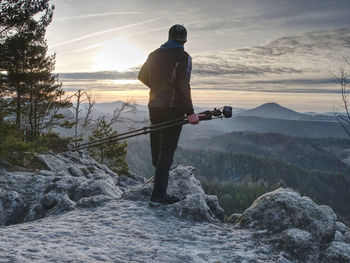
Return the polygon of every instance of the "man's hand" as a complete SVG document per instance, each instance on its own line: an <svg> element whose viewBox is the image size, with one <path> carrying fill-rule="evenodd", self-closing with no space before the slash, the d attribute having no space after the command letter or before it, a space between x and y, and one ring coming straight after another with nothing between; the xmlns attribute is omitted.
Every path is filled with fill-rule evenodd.
<svg viewBox="0 0 350 263"><path fill-rule="evenodd" d="M193 125L198 124L199 122L199 115L194 113L195 114L192 114L188 116L187 115L187 120Z"/></svg>

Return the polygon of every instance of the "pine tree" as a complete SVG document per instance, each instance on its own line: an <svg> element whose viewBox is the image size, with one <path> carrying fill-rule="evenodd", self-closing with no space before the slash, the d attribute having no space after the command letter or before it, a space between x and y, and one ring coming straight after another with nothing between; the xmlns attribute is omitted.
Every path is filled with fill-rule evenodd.
<svg viewBox="0 0 350 263"><path fill-rule="evenodd" d="M2 0L0 3L0 42L10 36L16 34L21 27L30 26L35 26L37 23L33 17L41 12L45 12L48 14L52 13L54 6L49 6L49 0ZM50 20L42 20L41 23L44 24L46 23L46 27L50 22Z"/></svg>
<svg viewBox="0 0 350 263"><path fill-rule="evenodd" d="M10 57L8 57L8 48L5 48L6 46L5 42L12 37L22 31L42 33L43 29L50 23L54 6L49 7L49 0L36 0L32 1L28 0L2 0L0 3L0 123L3 122L3 118L9 114L8 108L9 104L7 98L12 92L7 76L7 68L9 64ZM34 19L34 16L43 11L48 15L42 17L39 22Z"/></svg>
<svg viewBox="0 0 350 263"><path fill-rule="evenodd" d="M90 147L89 151L92 157L99 162L107 165L111 169L116 172L120 174L125 174L128 170L128 166L126 162L127 146L127 142L114 141L107 144L103 144L97 147L91 148ZM89 141L92 141L106 138L118 135L118 133L112 129L111 124L106 122L105 117L101 117L98 121L96 126L92 133L89 137Z"/></svg>
<svg viewBox="0 0 350 263"><path fill-rule="evenodd" d="M62 121L63 115L59 114L59 110L71 105L68 101L62 98L64 92L58 80L58 76L51 73L54 69L55 61L55 55L48 55L45 37L46 29L52 19L54 6L49 6L49 0L43 0L31 1L27 0L17 1L9 0L1 3L0 29L1 43L0 77L1 83L0 95L7 96L5 100L6 107L15 117L16 126L23 132L25 140L35 140L44 132L49 132L55 125L59 125ZM33 16L39 13L43 14L36 20Z"/></svg>

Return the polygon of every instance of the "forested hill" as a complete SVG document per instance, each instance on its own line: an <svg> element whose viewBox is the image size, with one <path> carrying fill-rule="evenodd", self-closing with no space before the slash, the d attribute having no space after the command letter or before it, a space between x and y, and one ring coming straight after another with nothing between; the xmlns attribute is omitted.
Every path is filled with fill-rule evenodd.
<svg viewBox="0 0 350 263"><path fill-rule="evenodd" d="M254 200L255 196L282 186L291 188L309 196L314 200L321 204L325 204L329 205L348 221L350 218L350 204L348 201L350 197L350 176L340 173L311 170L269 158L240 153L226 152L211 150L191 150L179 149L177 155L177 161L185 165L192 165L198 168L196 172L201 179L203 185L208 194L215 194L219 197L222 207L227 210L234 206L236 210L244 210L248 204ZM233 211L227 211L228 214Z"/></svg>
<svg viewBox="0 0 350 263"><path fill-rule="evenodd" d="M183 144L181 148L188 149L192 149L240 153L253 154L251 155L266 157L302 167L302 168L322 171L339 172L349 172L339 160L326 151L330 147L336 147L340 149L350 149L350 140L329 138L325 139L319 139L297 138L282 134L276 133L237 132L233 132L228 134L207 138L203 138L195 140L190 144Z"/></svg>
<svg viewBox="0 0 350 263"><path fill-rule="evenodd" d="M321 204L329 204L345 222L350 222L350 205L348 201L350 197L350 171L340 160L327 152L327 148L334 147L341 149L350 149L350 144L349 140L333 139L316 139L296 138L281 134L272 133L234 132L229 134L194 140L190 143L182 144L178 147L174 160L174 164L190 165L197 168L195 172L200 179L207 193L217 195L221 205L227 214L237 211L243 211L260 195L281 186L289 187L309 196ZM128 150L128 162L131 169L139 173L142 171L150 176L154 173L150 158L148 139L143 141L129 141Z"/></svg>

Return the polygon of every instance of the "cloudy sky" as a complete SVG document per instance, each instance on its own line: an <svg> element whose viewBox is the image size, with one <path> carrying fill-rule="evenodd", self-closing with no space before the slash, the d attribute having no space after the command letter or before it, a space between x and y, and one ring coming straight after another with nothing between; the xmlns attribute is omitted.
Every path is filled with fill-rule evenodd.
<svg viewBox="0 0 350 263"><path fill-rule="evenodd" d="M188 29L188 42L185 47L193 58L193 73L191 82L194 105L210 107L226 104L239 107L254 107L266 102L275 102L299 111L333 111L333 106L340 103L339 88L333 80L333 74L337 74L342 63L342 55L350 56L350 20L348 14L350 7L350 0L222 0L218 1L206 0L179 0L175 1L153 0L130 0L126 1L112 0L54 0L56 8L53 21L48 29L47 38L50 51L57 54L56 69L68 92L80 89L96 89L99 101L110 101L132 99L141 104L146 104L149 90L136 80L138 67L144 62L148 54L167 40L167 33L170 26L177 23L182 24Z"/></svg>

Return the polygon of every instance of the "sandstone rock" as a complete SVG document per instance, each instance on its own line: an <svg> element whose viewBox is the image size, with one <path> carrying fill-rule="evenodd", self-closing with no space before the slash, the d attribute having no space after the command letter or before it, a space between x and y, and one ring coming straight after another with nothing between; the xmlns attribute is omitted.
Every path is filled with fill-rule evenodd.
<svg viewBox="0 0 350 263"><path fill-rule="evenodd" d="M235 224L237 221L242 215L243 214L235 213L231 215L226 219L227 224L228 223Z"/></svg>
<svg viewBox="0 0 350 263"><path fill-rule="evenodd" d="M337 230L335 234L334 239L333 241L342 242L346 243L346 239L344 235L340 232Z"/></svg>
<svg viewBox="0 0 350 263"><path fill-rule="evenodd" d="M194 168L190 166L185 167L181 166L177 166L172 170L169 176L169 182L168 189L167 191L171 194L178 196L184 196L194 194L198 194L205 195L204 191L199 180L195 178L194 173L193 175Z"/></svg>
<svg viewBox="0 0 350 263"><path fill-rule="evenodd" d="M169 212L179 217L197 221L207 221L212 222L220 220L223 220L224 214L222 208L220 207L216 196L209 196L205 194L200 182L195 177L193 173L193 167L188 167L178 166L169 172L169 182L167 192L170 194L178 196L185 199L177 203L169 205L163 206L164 212ZM123 198L125 199L137 201L149 201L153 187L153 183L148 183L141 185L127 191L123 194Z"/></svg>
<svg viewBox="0 0 350 263"><path fill-rule="evenodd" d="M81 177L83 177L85 175L82 169L80 169L75 166L70 166L68 169L68 170L72 176Z"/></svg>
<svg viewBox="0 0 350 263"><path fill-rule="evenodd" d="M0 262L21 262L23 258L46 260L52 262L68 262L83 255L83 262L212 262L240 262L317 263L350 262L349 228L336 220L336 216L329 207L317 205L308 198L288 189L279 189L261 196L242 214L232 214L227 221L234 223L238 220L235 226L219 223L223 218L223 213L216 196L206 195L199 181L194 177L193 168L179 166L170 171L168 193L183 196L183 200L174 204L151 208L148 203L153 186L151 182L146 183L144 179L132 174L120 177L101 164L97 163L84 153L67 153L58 155L50 154L40 156L48 169L35 173L6 171L0 178L0 225L19 223L71 211L63 216L56 216L38 221L10 227L1 227L0 242ZM44 241L46 246L36 246Z"/></svg>
<svg viewBox="0 0 350 263"><path fill-rule="evenodd" d="M123 199L131 200L136 201L149 201L150 199L153 187L153 185L152 183L148 183L146 184L140 185L125 191L122 196Z"/></svg>
<svg viewBox="0 0 350 263"><path fill-rule="evenodd" d="M303 249L309 246L312 239L312 235L309 232L305 231L295 228L291 228L286 230L282 233L283 238L283 242L285 246L292 246L296 248L296 249L300 248L304 248Z"/></svg>
<svg viewBox="0 0 350 263"><path fill-rule="evenodd" d="M185 218L192 220L203 221L207 221L211 222L218 221L218 219L222 221L224 217L223 211L218 202L216 197L206 195L198 179L196 179L193 173L194 169L193 167L187 167L179 166L174 168L171 172L169 176L169 183L168 190L169 194L171 194L182 197L187 197L180 202L174 204L166 207L170 210L176 215Z"/></svg>
<svg viewBox="0 0 350 263"><path fill-rule="evenodd" d="M224 211L219 204L218 199L216 195L204 195L205 199L205 201L207 205L210 209L210 210L214 215L217 218L222 221L224 221L224 215L225 217Z"/></svg>
<svg viewBox="0 0 350 263"><path fill-rule="evenodd" d="M113 198L117 198L121 197L122 193L123 192L114 185L104 180L99 179L101 180L87 180L83 182L76 188L73 199L77 201L84 197L89 197L97 195L103 195L108 196Z"/></svg>
<svg viewBox="0 0 350 263"><path fill-rule="evenodd" d="M277 261L275 262L278 263L293 263L293 262L287 259L286 259L284 255L280 255Z"/></svg>
<svg viewBox="0 0 350 263"><path fill-rule="evenodd" d="M48 153L46 154L39 154L36 159L43 164L49 171L56 172L60 172L65 174L74 176L79 177L85 176L90 173L103 174L107 174L112 177L118 178L118 175L109 169L108 167L97 162L88 155L84 150L80 152L65 152L61 154Z"/></svg>
<svg viewBox="0 0 350 263"><path fill-rule="evenodd" d="M287 229L296 228L310 233L314 239L321 243L327 243L333 240L336 230L336 215L330 207L326 206L319 206L307 197L302 197L297 193L289 189L280 188L272 192L267 193L258 198L243 214L239 221L239 226L246 228L268 229L270 232L274 233L281 232Z"/></svg>
<svg viewBox="0 0 350 263"><path fill-rule="evenodd" d="M146 179L144 177L138 176L135 174L131 172L130 171L127 175L123 175L119 177L119 179L117 183L118 187L123 191L129 190L130 189L138 185L145 183Z"/></svg>
<svg viewBox="0 0 350 263"><path fill-rule="evenodd" d="M204 195L199 193L195 194L187 195L185 199L181 201L168 206L164 206L165 210L169 211L178 216L192 221L205 221L214 222L218 221L211 209L207 206Z"/></svg>
<svg viewBox="0 0 350 263"><path fill-rule="evenodd" d="M350 261L350 244L348 244L340 242L333 241L326 250L323 262L326 263L349 263Z"/></svg>
<svg viewBox="0 0 350 263"><path fill-rule="evenodd" d="M56 204L53 208L48 211L46 215L51 215L58 214L69 211L74 209L75 203L75 202L70 199L67 194L63 194L65 195L59 197Z"/></svg>
<svg viewBox="0 0 350 263"><path fill-rule="evenodd" d="M22 195L15 191L0 191L0 225L8 225L13 224L22 223L24 218L28 213L28 206L24 199Z"/></svg>
<svg viewBox="0 0 350 263"><path fill-rule="evenodd" d="M0 168L0 176L1 176L7 173L7 170L5 168L1 167Z"/></svg>
<svg viewBox="0 0 350 263"><path fill-rule="evenodd" d="M309 232L305 231L295 228L291 228L282 232L282 235L277 235L275 241L277 241L279 249L288 252L291 257L294 258L299 259L303 262L312 262L316 260L315 255L319 254L319 247L317 243L313 242L313 237Z"/></svg>
<svg viewBox="0 0 350 263"><path fill-rule="evenodd" d="M350 230L347 226L340 222L337 222L337 231L339 231L343 237L345 239L342 241L350 244Z"/></svg>
<svg viewBox="0 0 350 263"><path fill-rule="evenodd" d="M102 205L112 200L113 200L113 198L103 195L96 195L98 196L94 196L82 198L76 203L76 207L87 208L97 207Z"/></svg>
<svg viewBox="0 0 350 263"><path fill-rule="evenodd" d="M0 225L9 224L14 224L39 219L50 215L72 210L76 206L76 202L83 198L91 198L80 201L79 206L97 205L102 199L107 200L114 198L120 198L122 192L117 185L119 176L107 167L98 163L84 152L68 152L61 154L48 153L38 155L38 160L43 163L48 170L43 170L37 173L29 172L6 172L0 179ZM95 199L92 197L101 195L106 197L104 198L100 197Z"/></svg>

